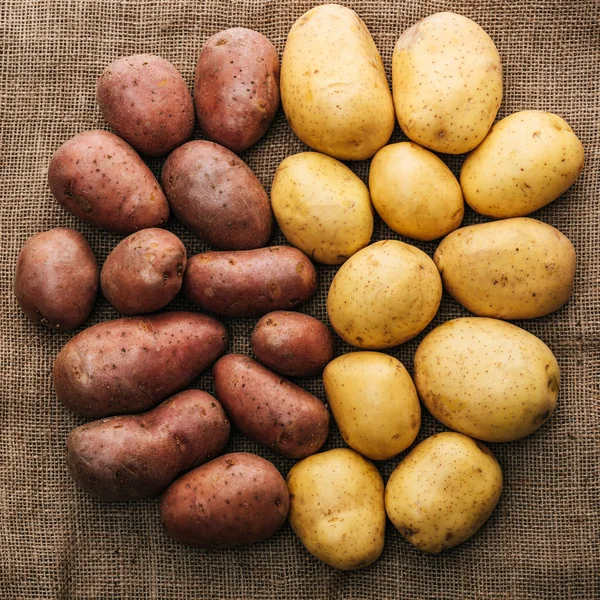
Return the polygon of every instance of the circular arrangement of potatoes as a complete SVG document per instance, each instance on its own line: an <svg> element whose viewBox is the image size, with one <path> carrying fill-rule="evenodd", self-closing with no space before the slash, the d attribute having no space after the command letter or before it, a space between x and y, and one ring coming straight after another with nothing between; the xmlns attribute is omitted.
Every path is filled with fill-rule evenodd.
<svg viewBox="0 0 600 600"><path fill-rule="evenodd" d="M574 183L583 168L584 150L575 133L558 114L526 109L494 122L503 98L501 54L487 33L470 19L447 11L429 16L398 35L393 53L391 90L380 53L363 20L351 9L332 4L311 8L292 25L282 55L262 33L239 27L214 34L198 52L193 94L174 64L151 54L119 57L98 78L97 101L110 131L89 129L63 142L49 162L48 184L63 209L90 225L124 236L100 265L85 238L74 229L55 228L27 239L15 263L14 294L27 318L53 330L78 329L92 313L98 290L122 316L78 331L56 355L52 375L57 400L84 420L66 439L66 463L74 481L83 491L109 502L161 496L159 510L164 529L175 541L206 550L261 542L289 523L308 553L341 571L368 567L384 552L386 515L404 539L421 551L433 554L465 542L483 526L499 501L504 479L499 462L482 442L511 442L538 431L555 411L561 379L557 358L543 341L507 320L538 318L556 311L571 299L575 283L576 251L566 235L528 215L556 199ZM269 199L263 182L237 154L260 142L257 152L270 146L268 129L278 110L280 99L289 127L310 148L275 164ZM224 452L232 429L270 452L298 461L285 474L257 453ZM229 332L214 315L250 320L252 356L228 353ZM190 256L183 242L167 229L169 218L178 220L203 243L202 252ZM319 286L327 300L328 324L295 310L311 299ZM464 317L445 322L435 321L444 290L464 308ZM412 372L394 357L394 348L420 335ZM419 438L423 408L451 431ZM181 293L205 312L161 311ZM465 154L459 181L437 153ZM195 378L211 367L215 396L194 388ZM325 394L314 395L289 378L321 378ZM368 186L344 161L371 159ZM138 152L146 156L165 156L160 183ZM338 267L328 291L314 262ZM497 220L460 227L468 210ZM373 461L392 460L396 466L386 483ZM371 240L377 217L389 228L384 240ZM269 245L275 222L290 245ZM425 252L396 235L422 242L441 240ZM387 145L397 121L407 140ZM333 426L349 448L334 447ZM193 139L195 122L206 139Z"/></svg>

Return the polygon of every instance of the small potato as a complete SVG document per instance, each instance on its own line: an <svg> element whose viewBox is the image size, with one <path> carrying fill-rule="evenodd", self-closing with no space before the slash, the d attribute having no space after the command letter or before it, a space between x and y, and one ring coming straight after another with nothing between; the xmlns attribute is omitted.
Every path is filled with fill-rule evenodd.
<svg viewBox="0 0 600 600"><path fill-rule="evenodd" d="M67 330L77 328L86 321L92 311L98 290L98 269L95 257L85 238L75 230L66 228L56 228L37 234L29 238L21 250L17 259L13 288L16 299L27 317L36 323L58 330Z"/></svg>
<svg viewBox="0 0 600 600"><path fill-rule="evenodd" d="M224 455L186 474L172 484L165 492L160 503L161 520L168 534L178 542L191 546L208 549L233 547L262 541L277 532L284 525L289 509L289 495L283 478L272 463L256 455L240 452Z"/></svg>
<svg viewBox="0 0 600 600"><path fill-rule="evenodd" d="M264 135L272 121L279 105L279 58L273 45L265 36L253 30L237 27L216 34L207 40L198 59L195 75L194 98L199 125L206 137L238 153L252 146Z"/></svg>
<svg viewBox="0 0 600 600"><path fill-rule="evenodd" d="M222 451L228 441L230 430L229 422L220 404L211 395L199 390L187 390L174 396L149 412L138 415L119 416L92 422L81 426L72 431L67 440L67 464L70 472L77 485L90 494L111 501L137 500L158 495L179 475L212 459Z"/></svg>
<svg viewBox="0 0 600 600"><path fill-rule="evenodd" d="M284 311L274 311L261 318L254 328L251 339L252 351L260 362L269 368L285 376L298 377L307 377L320 374L327 363L333 359L334 353L334 343L332 334L324 323L310 316L296 312Z"/></svg>
<svg viewBox="0 0 600 600"><path fill-rule="evenodd" d="M66 210L92 225L120 234L129 234L141 229L165 224L169 216L169 205L155 177L131 146L116 136L106 131L96 130L80 133L67 141L56 151L49 165L48 180L53 195Z"/></svg>
<svg viewBox="0 0 600 600"><path fill-rule="evenodd" d="M385 505L388 517L406 540L424 552L437 553L462 543L477 532L493 512L501 495L503 479L501 468L494 456L486 447L461 434L444 431L421 442L398 466L391 474L385 490Z"/></svg>
<svg viewBox="0 0 600 600"><path fill-rule="evenodd" d="M282 378L250 358L239 354L228 354L217 361L213 369L213 376L216 396L222 403L233 424L248 438L290 458L303 458L317 452L326 441L329 428L329 414L324 404L317 398L300 387Z"/></svg>

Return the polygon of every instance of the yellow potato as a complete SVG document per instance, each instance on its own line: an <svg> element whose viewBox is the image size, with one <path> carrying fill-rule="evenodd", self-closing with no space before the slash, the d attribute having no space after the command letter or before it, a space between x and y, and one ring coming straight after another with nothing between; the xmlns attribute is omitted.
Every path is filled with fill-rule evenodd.
<svg viewBox="0 0 600 600"><path fill-rule="evenodd" d="M482 444L458 433L446 432L431 436L413 449L391 474L386 487L385 496L386 511L393 524L409 542L424 552L437 553L462 543L473 535L487 520L495 508L501 495L503 478L500 466L491 452Z"/></svg>
<svg viewBox="0 0 600 600"><path fill-rule="evenodd" d="M393 103L381 58L367 27L353 10L334 4L326 4L312 9L298 19L289 32L281 63L280 85L282 105L291 128L304 143L319 151L343 160L361 160L372 157L390 139L395 121Z"/></svg>
<svg viewBox="0 0 600 600"><path fill-rule="evenodd" d="M294 531L309 552L320 560L333 567L343 570L353 570L368 566L378 558L383 550L385 531L384 482L375 466L354 451L347 449L335 449L322 453L313 455L295 464L289 472L287 482L290 495L289 521Z"/></svg>
<svg viewBox="0 0 600 600"><path fill-rule="evenodd" d="M314 260L327 264L340 264L369 243L373 229L373 212L367 187L348 167L331 157L315 152L305 152L287 157L280 165L275 174L271 191L271 204L278 224L287 240Z"/></svg>
<svg viewBox="0 0 600 600"><path fill-rule="evenodd" d="M536 430L549 419L555 408L560 385L560 370L553 353L541 340L517 326L495 319L473 317L450 320L432 331L421 341L414 358L414 374L416 387L425 406L434 417L450 428L475 438L490 442L506 442L523 438Z"/></svg>
<svg viewBox="0 0 600 600"><path fill-rule="evenodd" d="M367 349L381 349L396 346L413 338L427 326L436 314L441 300L442 286L439 274L431 258L416 247L396 240L386 240L372 244L361 250L343 264L335 276L328 293L327 308L329 319L334 329L343 340L357 347Z"/></svg>
<svg viewBox="0 0 600 600"><path fill-rule="evenodd" d="M379 215L388 226L401 235L418 240L429 241L442 237L459 227L464 215L464 204L460 185L450 170L441 159L431 152L411 142L404 142L386 146L377 153L370 164L369 185L372 202Z"/></svg>
<svg viewBox="0 0 600 600"><path fill-rule="evenodd" d="M581 172L584 162L584 150L580 141L567 123L557 115L542 111L529 110L514 113L495 124L488 136L478 148L467 157L461 171L460 180L466 202L478 213L496 218L503 218L525 216L550 203L566 191L575 181Z"/></svg>
<svg viewBox="0 0 600 600"><path fill-rule="evenodd" d="M501 60L493 41L481 27L466 17L449 12L432 15L415 24L401 35L394 49L392 75L394 104L400 127L411 140L438 152L457 154L468 152L482 142L492 125L502 100L502 71Z"/></svg>
<svg viewBox="0 0 600 600"><path fill-rule="evenodd" d="M402 364L394 357L378 352L353 352L339 357L328 364L323 373L323 381L329 404L343 439L351 448L373 460L387 460L411 446L419 431L421 418L419 399L412 379Z"/></svg>
<svg viewBox="0 0 600 600"><path fill-rule="evenodd" d="M556 310L569 300L573 291L576 262L575 250L568 238L548 224L529 218L516 218L506 220L479 224L462 228L452 233L441 242L434 255L434 260L441 274L445 289L468 310L477 315L505 319L524 319L540 317Z"/></svg>

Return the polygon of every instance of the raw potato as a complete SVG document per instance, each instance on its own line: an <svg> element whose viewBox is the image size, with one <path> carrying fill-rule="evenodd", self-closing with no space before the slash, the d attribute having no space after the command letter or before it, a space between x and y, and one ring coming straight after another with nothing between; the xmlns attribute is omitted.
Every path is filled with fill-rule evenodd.
<svg viewBox="0 0 600 600"><path fill-rule="evenodd" d="M373 212L367 187L348 167L331 157L315 152L305 152L287 157L279 166L274 177L271 190L271 202L277 223L288 241L316 261L326 264L340 264L369 243L373 230Z"/></svg>
<svg viewBox="0 0 600 600"><path fill-rule="evenodd" d="M494 456L485 446L461 434L445 432L433 436L420 443L398 466L391 474L385 490L385 503L387 514L394 525L409 542L424 552L437 553L462 543L477 532L493 512L501 495L503 479L501 468Z"/></svg>
<svg viewBox="0 0 600 600"><path fill-rule="evenodd" d="M477 315L505 319L526 319L539 317L555 311L568 301L573 292L576 263L575 249L567 237L549 225L530 218L517 218L494 222L484 223L462 228L452 233L441 242L434 255L434 260L441 274L445 289L468 310Z"/></svg>
<svg viewBox="0 0 600 600"><path fill-rule="evenodd" d="M502 100L502 71L501 60L493 41L481 27L466 17L450 12L445 12L432 15L415 24L401 35L394 49L392 67L393 94L396 113L401 129L411 140L434 151L452 154L460 154L470 151L483 141L493 123Z"/></svg>
<svg viewBox="0 0 600 600"><path fill-rule="evenodd" d="M291 500L289 521L294 531L309 552L320 560L333 567L343 570L353 570L363 568L377 560L383 550L385 533L384 485L380 474L374 465L352 450L346 449L334 449L305 459L293 466L288 475L287 482Z"/></svg>
<svg viewBox="0 0 600 600"><path fill-rule="evenodd" d="M293 131L305 144L319 151L342 160L363 160L371 157L390 139L394 126L394 108L382 60L367 27L353 10L334 4L328 4L313 8L298 19L292 27L288 35L281 66L281 100L288 121Z"/></svg>
<svg viewBox="0 0 600 600"><path fill-rule="evenodd" d="M539 338L514 325L494 319L472 317L452 320L434 329L421 342L414 357L415 383L422 401L431 414L449 428L487 442L507 442L522 438L534 432L549 419L555 408L560 385L560 370L553 353Z"/></svg>
<svg viewBox="0 0 600 600"><path fill-rule="evenodd" d="M431 258L415 247L396 240L385 240L370 245L353 256L339 269L332 282L327 299L327 310L331 324L340 337L348 343L363 349L380 349L392 347L404 343L419 334L430 322L437 312L442 297L442 285L439 275Z"/></svg>
<svg viewBox="0 0 600 600"><path fill-rule="evenodd" d="M67 464L70 472L77 485L92 495L111 501L137 500L158 495L179 475L212 459L222 451L228 441L230 430L229 422L220 404L210 394L197 390L187 390L174 396L149 412L138 415L119 416L92 422L81 426L72 431L67 440Z"/></svg>
<svg viewBox="0 0 600 600"><path fill-rule="evenodd" d="M580 141L567 123L557 115L542 111L531 110L514 113L495 124L488 136L476 150L467 157L462 168L460 178L465 200L474 211L495 218L519 217L527 215L550 203L564 193L575 181L581 173L584 163L584 150Z"/></svg>
<svg viewBox="0 0 600 600"><path fill-rule="evenodd" d="M284 525L289 509L289 495L283 478L272 463L256 455L241 452L224 455L186 474L172 484L163 495L160 504L161 520L168 534L178 542L188 545L207 549L226 548L259 542L276 533Z"/></svg>
<svg viewBox="0 0 600 600"><path fill-rule="evenodd" d="M328 364L323 374L323 380L329 404L343 439L352 449L373 460L385 460L391 458L409 447L415 439L420 429L421 415L419 400L413 381L404 366L394 357L376 352L353 352L339 357Z"/></svg>
<svg viewBox="0 0 600 600"><path fill-rule="evenodd" d="M97 294L99 275L95 257L85 238L77 231L67 228L56 228L36 234L27 240L20 252L17 260L13 286L15 296L26 316L34 322L56 330L68 330L78 327L86 321L92 311Z"/></svg>
<svg viewBox="0 0 600 600"><path fill-rule="evenodd" d="M369 189L374 207L384 222L394 231L404 236L421 241L431 241L446 235L460 226L464 215L464 203L460 185L450 170L441 159L431 152L411 142L404 142L386 146L377 153L371 162L369 176Z"/></svg>

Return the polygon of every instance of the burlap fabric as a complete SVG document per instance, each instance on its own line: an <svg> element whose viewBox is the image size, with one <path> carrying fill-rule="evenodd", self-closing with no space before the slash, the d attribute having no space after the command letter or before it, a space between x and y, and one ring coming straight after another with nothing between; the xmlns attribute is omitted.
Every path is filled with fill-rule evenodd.
<svg viewBox="0 0 600 600"><path fill-rule="evenodd" d="M11 281L18 250L31 234L57 226L71 226L85 234L101 263L119 238L84 224L67 214L52 198L45 179L50 156L62 142L80 131L105 126L95 102L95 82L103 67L119 56L145 52L158 54L174 62L191 86L197 53L208 36L230 26L246 26L263 32L282 52L287 31L296 18L316 3L278 0L217 1L169 0L3 0L0 6L0 87L2 278L0 449L0 599L293 599L509 599L573 598L589 600L600 597L599 510L600 444L600 242L599 238L600 140L600 4L596 1L421 0L349 2L371 30L390 75L392 50L399 33L421 18L447 8L475 19L493 36L503 59L505 91L500 117L525 108L549 109L567 119L584 144L587 164L581 177L565 196L533 215L561 229L574 243L579 257L574 298L565 308L543 319L518 323L544 340L556 354L564 377L556 415L539 432L517 443L491 445L505 472L505 489L498 508L484 528L470 541L440 556L428 556L414 549L388 524L385 552L377 563L362 572L342 573L310 557L288 526L264 544L214 553L182 548L166 537L160 525L156 500L114 505L90 498L75 487L65 468L64 443L69 430L82 422L57 403L49 377L55 354L70 337L34 326L23 317L12 295ZM265 139L243 155L268 190L279 161L305 148L290 131L281 110ZM320 283L316 297L301 310L326 320L325 297L335 269L319 267ZM253 320L225 320L232 336L230 351L246 352ZM292 464L234 434L228 450L250 450L274 461L284 475ZM433 325L467 313L447 296ZM206 248L173 220L168 227L183 238L190 255ZM419 338L390 351L410 369ZM88 325L118 316L100 297ZM444 429L426 413L418 440ZM301 382L312 392L324 399L321 382L314 379ZM397 237L378 220L374 239ZM199 378L193 385L212 392L210 375ZM350 166L365 179L369 164L359 162ZM386 479L399 459L379 464ZM327 447L343 444L334 426ZM456 174L463 158L448 158ZM465 224L482 220L468 210ZM436 244L416 244L431 255ZM193 308L181 298L171 308ZM159 174L162 162L156 159L149 164ZM397 129L393 140L404 139ZM348 351L340 341L337 351Z"/></svg>

